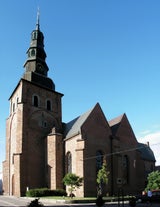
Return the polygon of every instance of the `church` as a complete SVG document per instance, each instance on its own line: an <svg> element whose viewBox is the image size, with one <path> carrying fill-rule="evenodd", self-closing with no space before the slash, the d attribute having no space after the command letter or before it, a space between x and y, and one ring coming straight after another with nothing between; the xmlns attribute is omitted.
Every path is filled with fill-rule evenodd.
<svg viewBox="0 0 160 207"><path fill-rule="evenodd" d="M98 169L101 169L103 163L105 160L109 173L109 182L104 187L104 193L110 195L114 195L118 193L118 189L122 188L125 194L136 194L144 190L148 173L154 170L155 166L155 158L153 152L148 144L139 143L136 138L127 116L125 113L113 119L108 121L99 103L95 103L94 107L67 123L63 123L62 118L62 101L63 94L55 90L55 82L48 77L48 67L46 61L46 53L44 49L44 36L40 29L39 17L38 17L35 29L32 31L30 45L27 51L27 57L24 65L25 71L23 75L18 82L9 98L10 106L10 110L9 115L6 121L6 156L3 165L3 190L5 195L10 195L21 196L25 195L27 189L41 188L46 187L50 189L65 189L62 180L65 175L70 172L75 174L83 178L83 185L73 193L77 196L82 197L93 196L97 196L97 185L96 181Z"/></svg>

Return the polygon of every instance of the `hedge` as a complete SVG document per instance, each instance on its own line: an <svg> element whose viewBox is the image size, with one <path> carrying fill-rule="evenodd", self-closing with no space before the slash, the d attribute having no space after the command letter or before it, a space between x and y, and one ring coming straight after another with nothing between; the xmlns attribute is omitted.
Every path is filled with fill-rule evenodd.
<svg viewBox="0 0 160 207"><path fill-rule="evenodd" d="M51 196L66 196L67 194L65 190L61 189L51 190L47 188L37 188L35 189L31 189L26 192L26 196L29 197L36 197Z"/></svg>

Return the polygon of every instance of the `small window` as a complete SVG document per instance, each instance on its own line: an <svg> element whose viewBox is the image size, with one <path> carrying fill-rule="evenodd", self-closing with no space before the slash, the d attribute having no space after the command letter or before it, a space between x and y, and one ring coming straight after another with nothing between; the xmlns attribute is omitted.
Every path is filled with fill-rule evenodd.
<svg viewBox="0 0 160 207"><path fill-rule="evenodd" d="M35 50L33 48L31 51L31 56L35 56Z"/></svg>
<svg viewBox="0 0 160 207"><path fill-rule="evenodd" d="M12 154L12 164L14 164L14 154Z"/></svg>
<svg viewBox="0 0 160 207"><path fill-rule="evenodd" d="M47 126L47 122L46 121L42 121L42 127L46 128Z"/></svg>
<svg viewBox="0 0 160 207"><path fill-rule="evenodd" d="M38 39L37 38L37 31L34 31L32 34L32 40Z"/></svg>
<svg viewBox="0 0 160 207"><path fill-rule="evenodd" d="M38 107L39 105L39 103L38 96L34 95L33 98L33 106Z"/></svg>
<svg viewBox="0 0 160 207"><path fill-rule="evenodd" d="M46 105L47 103L47 110L49 110L50 112L51 108L51 101L49 100L48 99Z"/></svg>
<svg viewBox="0 0 160 207"><path fill-rule="evenodd" d="M18 107L19 100L18 96L17 99L17 105Z"/></svg>
<svg viewBox="0 0 160 207"><path fill-rule="evenodd" d="M13 103L13 114L15 111L15 103Z"/></svg>

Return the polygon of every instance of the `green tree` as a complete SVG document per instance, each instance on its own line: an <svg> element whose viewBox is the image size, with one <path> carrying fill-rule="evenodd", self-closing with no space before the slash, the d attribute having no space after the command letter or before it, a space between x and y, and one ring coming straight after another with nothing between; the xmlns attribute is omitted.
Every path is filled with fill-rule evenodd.
<svg viewBox="0 0 160 207"><path fill-rule="evenodd" d="M69 189L70 195L72 198L73 192L74 191L81 186L82 186L83 178L78 176L77 175L72 173L68 173L68 175L67 173L63 179L64 185L69 186L68 191Z"/></svg>
<svg viewBox="0 0 160 207"><path fill-rule="evenodd" d="M108 184L108 179L109 171L107 171L107 167L106 163L103 163L102 168L98 171L97 176L97 182L99 186L99 190L98 194L101 195L102 195L102 185L104 184Z"/></svg>
<svg viewBox="0 0 160 207"><path fill-rule="evenodd" d="M155 190L160 189L160 172L158 171L154 171L150 173L150 175L149 173L147 178L148 182L148 183L145 189L145 191L148 191L150 189L151 190Z"/></svg>

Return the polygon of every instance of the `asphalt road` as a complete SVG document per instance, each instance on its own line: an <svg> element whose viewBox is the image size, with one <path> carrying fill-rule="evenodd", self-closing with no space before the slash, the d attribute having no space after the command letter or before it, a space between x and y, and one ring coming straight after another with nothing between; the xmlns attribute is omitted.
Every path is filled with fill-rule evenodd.
<svg viewBox="0 0 160 207"><path fill-rule="evenodd" d="M0 196L0 207L4 207L8 206L12 207L16 206L17 207L27 207L28 204L35 199L27 198L19 198L11 196ZM53 201L49 201L42 199L40 199L40 202L43 203L44 207L96 207L96 205L94 203L90 204L67 204L60 202L62 201L57 202ZM160 207L160 203L155 203L149 204L143 203L139 203L135 206L138 207ZM107 207L129 207L129 204L127 203L123 206L122 203L118 206L118 204L116 203L107 203L103 206Z"/></svg>
<svg viewBox="0 0 160 207"><path fill-rule="evenodd" d="M21 198L21 197L19 198L11 196L0 196L0 207L4 207L8 206L12 207L16 206L17 207L25 207L33 200L35 199L33 198L34 199L26 198ZM95 204L66 204L59 201L60 202L56 201L58 202L43 200L43 199L41 200L40 198L40 202L45 206L43 207L53 207L51 206L56 207L56 206L59 207L71 207L69 206L75 207L73 206L80 207L84 206L87 207L93 207L93 206L95 207Z"/></svg>

